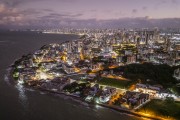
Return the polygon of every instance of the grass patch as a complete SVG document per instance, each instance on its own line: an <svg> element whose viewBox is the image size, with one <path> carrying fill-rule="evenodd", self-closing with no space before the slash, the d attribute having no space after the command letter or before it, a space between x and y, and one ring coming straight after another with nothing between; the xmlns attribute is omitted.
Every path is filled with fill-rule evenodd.
<svg viewBox="0 0 180 120"><path fill-rule="evenodd" d="M102 77L101 79L96 82L103 85L105 85L112 86L120 88L128 88L132 83L133 85L133 81L119 80L118 79L106 78Z"/></svg>
<svg viewBox="0 0 180 120"><path fill-rule="evenodd" d="M145 105L140 109L138 111L142 112L147 113L149 112L154 113L155 116L162 116L167 118L170 117L177 119L180 119L180 102L176 102L167 100L151 100L150 102Z"/></svg>

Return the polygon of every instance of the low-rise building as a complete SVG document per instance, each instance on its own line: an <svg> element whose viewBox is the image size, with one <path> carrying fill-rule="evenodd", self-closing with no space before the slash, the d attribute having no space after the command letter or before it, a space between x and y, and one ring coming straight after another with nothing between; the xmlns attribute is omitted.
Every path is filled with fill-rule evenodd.
<svg viewBox="0 0 180 120"><path fill-rule="evenodd" d="M149 85L141 84L137 83L139 84L136 84L136 88L135 91L136 91L149 94L154 96L155 94L159 93L161 89L158 87Z"/></svg>

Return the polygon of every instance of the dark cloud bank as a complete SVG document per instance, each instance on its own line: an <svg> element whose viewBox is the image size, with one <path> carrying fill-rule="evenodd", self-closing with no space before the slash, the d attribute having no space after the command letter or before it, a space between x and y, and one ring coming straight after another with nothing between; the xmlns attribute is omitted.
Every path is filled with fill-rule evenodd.
<svg viewBox="0 0 180 120"><path fill-rule="evenodd" d="M94 19L82 20L78 20L69 18L65 18L60 20L58 19L65 15L63 15L58 17L54 15L50 15L52 16L47 16L41 17L35 20L27 21L29 22L25 24L20 26L15 24L3 25L0 26L2 28L45 28L60 28L64 27L77 28L151 28L155 27L164 28L180 28L180 18L175 18L157 19L149 19L148 17L142 18L125 18L113 20L98 20Z"/></svg>

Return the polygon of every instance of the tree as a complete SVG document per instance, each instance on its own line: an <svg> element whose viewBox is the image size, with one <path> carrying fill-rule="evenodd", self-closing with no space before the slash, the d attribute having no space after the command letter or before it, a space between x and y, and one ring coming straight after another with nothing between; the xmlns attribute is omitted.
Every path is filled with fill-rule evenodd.
<svg viewBox="0 0 180 120"><path fill-rule="evenodd" d="M170 103L174 103L174 98L172 97L166 97L165 102L169 104Z"/></svg>
<svg viewBox="0 0 180 120"><path fill-rule="evenodd" d="M85 72L88 73L92 72L93 71L89 69Z"/></svg>

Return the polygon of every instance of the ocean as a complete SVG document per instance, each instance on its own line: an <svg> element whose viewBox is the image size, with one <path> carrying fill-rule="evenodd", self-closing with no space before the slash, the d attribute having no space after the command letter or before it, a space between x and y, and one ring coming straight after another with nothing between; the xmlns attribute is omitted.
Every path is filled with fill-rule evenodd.
<svg viewBox="0 0 180 120"><path fill-rule="evenodd" d="M12 83L13 80L9 77L9 66L17 59L26 54L31 53L38 49L42 46L46 44L55 43L60 43L64 41L68 41L78 39L78 36L74 35L47 34L45 34L34 32L12 32L9 31L5 32L0 32L0 120L139 120L140 118L128 115L115 111L105 108L98 106L90 106L80 101L74 100L70 97L60 96L42 92L38 91L18 85Z"/></svg>

